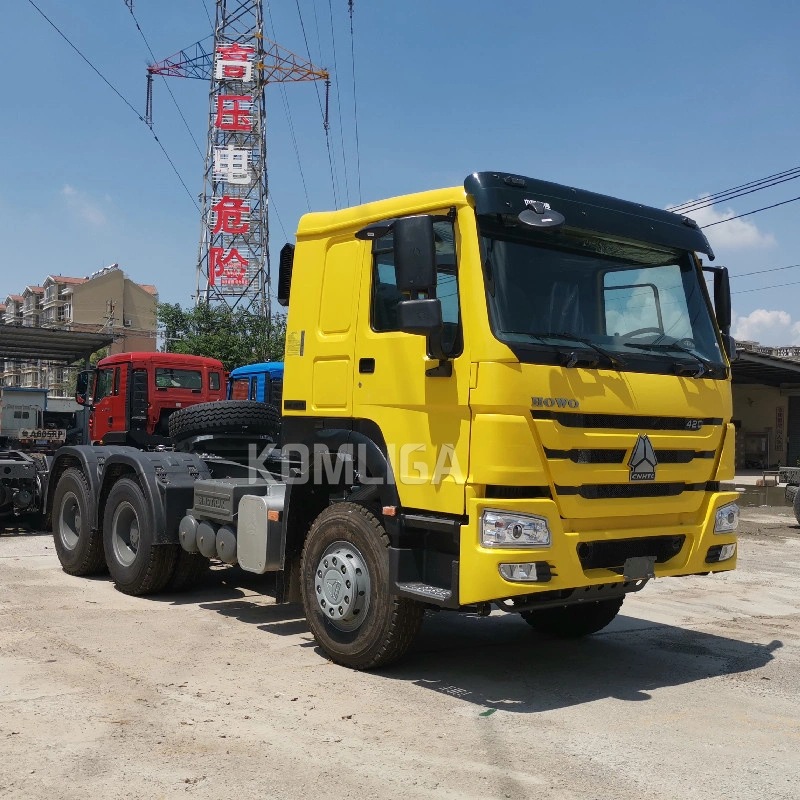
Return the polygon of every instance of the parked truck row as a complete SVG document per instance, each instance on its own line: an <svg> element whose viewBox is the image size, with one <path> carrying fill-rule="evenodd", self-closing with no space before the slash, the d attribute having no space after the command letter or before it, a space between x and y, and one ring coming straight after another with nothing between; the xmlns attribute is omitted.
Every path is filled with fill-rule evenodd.
<svg viewBox="0 0 800 800"><path fill-rule="evenodd" d="M277 602L300 601L318 646L335 662L362 670L382 666L404 655L428 610L519 613L534 629L558 636L582 636L599 630L616 617L627 593L641 590L652 578L713 573L736 568L737 494L720 486L733 477L734 437L730 385L730 294L726 269L704 266L699 254L714 258L704 235L688 217L518 175L483 171L458 186L301 218L296 239L281 252L278 300L288 307L286 361L267 376L232 375L230 399L184 406L176 394L222 390L207 368L196 386L172 371L170 388L147 381L147 403L175 399L165 423L148 410L132 364L87 374L80 388L96 419L91 445L61 447L47 470L44 505L64 570L82 576L108 570L120 591L140 595L184 586L214 558L257 574L276 573ZM145 428L165 441L155 450L138 433ZM115 431L97 437L105 414Z"/></svg>

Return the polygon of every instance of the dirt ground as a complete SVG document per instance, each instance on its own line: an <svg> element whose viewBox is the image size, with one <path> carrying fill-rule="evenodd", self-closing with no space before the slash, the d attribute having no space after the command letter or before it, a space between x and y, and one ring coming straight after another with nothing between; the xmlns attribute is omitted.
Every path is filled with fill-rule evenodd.
<svg viewBox="0 0 800 800"><path fill-rule="evenodd" d="M328 662L315 647L298 607L274 607L263 580L232 569L216 569L200 591L140 600L119 594L107 579L78 579L61 572L49 535L10 530L0 534L0 797L10 800L69 798L276 798L476 798L764 798L794 800L800 796L800 529L788 508L744 508L738 571L718 576L659 580L626 600L622 614L605 632L578 642L554 642L535 635L520 618L496 612L487 618L441 613L428 617L413 652L399 665L378 673L354 673Z"/></svg>

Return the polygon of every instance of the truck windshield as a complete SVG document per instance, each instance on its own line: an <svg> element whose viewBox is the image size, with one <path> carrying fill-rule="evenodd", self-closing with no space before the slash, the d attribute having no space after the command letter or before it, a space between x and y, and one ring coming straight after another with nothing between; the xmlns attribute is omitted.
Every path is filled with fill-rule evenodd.
<svg viewBox="0 0 800 800"><path fill-rule="evenodd" d="M572 366L595 366L633 371L692 375L696 377L726 377L726 369L717 339L706 294L693 254L641 242L613 240L600 234L572 229L530 232L498 216L480 218L481 243L490 321L495 337L509 345L521 361Z"/></svg>

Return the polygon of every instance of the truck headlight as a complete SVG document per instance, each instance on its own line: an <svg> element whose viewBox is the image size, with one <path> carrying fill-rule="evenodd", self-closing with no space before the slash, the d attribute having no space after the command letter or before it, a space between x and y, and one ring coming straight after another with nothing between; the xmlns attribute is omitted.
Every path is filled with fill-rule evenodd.
<svg viewBox="0 0 800 800"><path fill-rule="evenodd" d="M714 533L727 533L735 531L738 528L739 514L740 509L736 503L729 503L717 509L715 517Z"/></svg>
<svg viewBox="0 0 800 800"><path fill-rule="evenodd" d="M487 510L482 513L481 520L481 544L485 547L519 548L542 547L548 547L551 543L551 534L547 519L543 517L532 515Z"/></svg>

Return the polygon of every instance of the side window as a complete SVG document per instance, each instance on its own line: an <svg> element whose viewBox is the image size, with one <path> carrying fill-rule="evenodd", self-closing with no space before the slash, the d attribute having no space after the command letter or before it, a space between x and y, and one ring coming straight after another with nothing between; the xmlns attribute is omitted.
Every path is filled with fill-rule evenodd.
<svg viewBox="0 0 800 800"><path fill-rule="evenodd" d="M209 386L210 390L214 391L218 391L220 388L220 374L217 372L211 372L209 375Z"/></svg>
<svg viewBox="0 0 800 800"><path fill-rule="evenodd" d="M250 396L249 400L257 400L257 390L258 378L259 377L255 376L251 378Z"/></svg>
<svg viewBox="0 0 800 800"><path fill-rule="evenodd" d="M116 367L114 371L113 391L114 396L118 396L120 392L120 367Z"/></svg>
<svg viewBox="0 0 800 800"><path fill-rule="evenodd" d="M444 350L451 355L458 355L462 350L454 227L452 222L446 220L433 223L436 247L437 273L436 297L442 302L443 331L442 335ZM393 238L391 234L373 242L373 274L371 304L371 325L375 332L398 331L397 306L404 296L397 288L394 265Z"/></svg>
<svg viewBox="0 0 800 800"><path fill-rule="evenodd" d="M94 402L96 402L111 394L113 381L113 369L102 369L97 374L94 398Z"/></svg>
<svg viewBox="0 0 800 800"><path fill-rule="evenodd" d="M231 381L230 399L235 400L245 400L249 399L249 378L236 378Z"/></svg>

